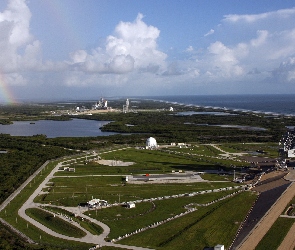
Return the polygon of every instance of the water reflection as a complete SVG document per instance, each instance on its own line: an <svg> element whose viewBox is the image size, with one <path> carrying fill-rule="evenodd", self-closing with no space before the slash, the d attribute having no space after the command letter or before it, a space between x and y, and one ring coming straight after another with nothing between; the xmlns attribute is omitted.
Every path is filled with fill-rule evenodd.
<svg viewBox="0 0 295 250"><path fill-rule="evenodd" d="M111 121L101 121L78 119L72 119L74 120L64 121L41 120L37 121L16 121L10 125L0 125L0 133L5 134L9 134L13 136L31 136L39 134L45 135L49 138L62 137L82 137L101 136L105 136L112 135L118 133L110 132L102 132L100 128Z"/></svg>

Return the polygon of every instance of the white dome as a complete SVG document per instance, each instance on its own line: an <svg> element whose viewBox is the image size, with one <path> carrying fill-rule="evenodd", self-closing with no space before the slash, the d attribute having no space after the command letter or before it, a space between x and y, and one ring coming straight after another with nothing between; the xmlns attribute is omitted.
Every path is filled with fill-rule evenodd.
<svg viewBox="0 0 295 250"><path fill-rule="evenodd" d="M154 148L157 147L157 143L155 138L151 137L147 139L146 143L146 147L150 148Z"/></svg>

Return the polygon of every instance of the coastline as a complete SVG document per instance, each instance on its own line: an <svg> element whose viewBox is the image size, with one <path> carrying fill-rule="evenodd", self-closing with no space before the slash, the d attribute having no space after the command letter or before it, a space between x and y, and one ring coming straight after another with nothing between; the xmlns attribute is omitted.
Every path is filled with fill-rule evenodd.
<svg viewBox="0 0 295 250"><path fill-rule="evenodd" d="M129 99L140 99L150 101L157 101L171 104L172 105L183 105L187 107L192 107L210 109L243 113L247 113L268 115L272 117L278 116L295 117L295 94L262 95L259 95L205 95L188 95L166 96L152 96L132 97Z"/></svg>

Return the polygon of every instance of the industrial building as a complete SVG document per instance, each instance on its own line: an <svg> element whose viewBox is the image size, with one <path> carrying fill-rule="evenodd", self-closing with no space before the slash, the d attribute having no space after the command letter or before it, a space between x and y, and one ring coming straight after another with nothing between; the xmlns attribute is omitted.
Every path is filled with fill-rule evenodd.
<svg viewBox="0 0 295 250"><path fill-rule="evenodd" d="M94 104L92 108L95 110L100 109L106 109L108 108L107 104L108 106L108 101L103 98L102 98Z"/></svg>
<svg viewBox="0 0 295 250"><path fill-rule="evenodd" d="M93 199L89 201L88 200L87 204L89 208L93 208L105 206L108 206L108 202L105 200L95 199Z"/></svg>

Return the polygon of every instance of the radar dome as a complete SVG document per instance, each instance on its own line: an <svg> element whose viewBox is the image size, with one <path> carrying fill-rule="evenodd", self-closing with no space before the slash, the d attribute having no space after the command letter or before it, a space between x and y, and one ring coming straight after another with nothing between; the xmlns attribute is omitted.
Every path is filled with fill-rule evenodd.
<svg viewBox="0 0 295 250"><path fill-rule="evenodd" d="M155 138L151 137L147 139L146 144L146 148L157 148L157 143Z"/></svg>

